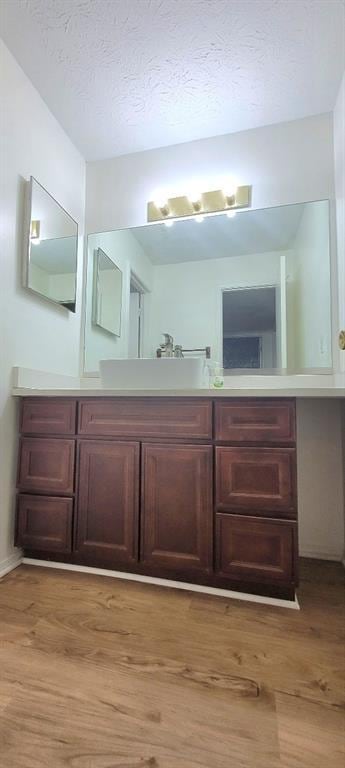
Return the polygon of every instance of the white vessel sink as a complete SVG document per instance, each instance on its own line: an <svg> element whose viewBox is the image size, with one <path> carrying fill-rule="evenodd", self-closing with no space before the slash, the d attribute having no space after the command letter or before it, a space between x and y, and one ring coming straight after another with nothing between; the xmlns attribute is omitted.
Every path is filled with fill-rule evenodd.
<svg viewBox="0 0 345 768"><path fill-rule="evenodd" d="M205 362L203 358L153 358L144 358L140 359L113 359L100 361L100 374L102 386L108 389L186 389L205 386L204 376Z"/></svg>

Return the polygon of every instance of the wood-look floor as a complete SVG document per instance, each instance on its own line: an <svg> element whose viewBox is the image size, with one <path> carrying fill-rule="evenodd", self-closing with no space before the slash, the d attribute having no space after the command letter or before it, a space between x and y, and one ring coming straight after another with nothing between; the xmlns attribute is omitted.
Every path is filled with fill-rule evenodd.
<svg viewBox="0 0 345 768"><path fill-rule="evenodd" d="M23 566L0 580L0 768L345 768L344 737L344 597L341 565L305 562L299 595L301 612L245 603L83 574Z"/></svg>

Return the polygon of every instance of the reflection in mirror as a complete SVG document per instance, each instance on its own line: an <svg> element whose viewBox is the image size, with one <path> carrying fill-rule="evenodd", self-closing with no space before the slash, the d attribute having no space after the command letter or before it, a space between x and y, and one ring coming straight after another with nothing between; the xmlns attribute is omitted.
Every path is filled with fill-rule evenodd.
<svg viewBox="0 0 345 768"><path fill-rule="evenodd" d="M277 332L277 325L276 318L280 291L279 286L258 287L254 286L250 288L223 290L222 308L223 312L223 365L225 372L232 369L275 369L279 361L281 349Z"/></svg>
<svg viewBox="0 0 345 768"><path fill-rule="evenodd" d="M121 317L122 295L122 272L100 247L94 252L93 287L93 323L109 333L117 336L121 336Z"/></svg>
<svg viewBox="0 0 345 768"><path fill-rule="evenodd" d="M76 285L77 263L78 225L72 218L57 202L32 176L28 185L27 208L27 236L24 267L24 287L52 301L65 307L72 312L76 312Z"/></svg>
<svg viewBox="0 0 345 768"><path fill-rule="evenodd" d="M172 336L174 345L187 349L211 347L211 358L225 367L225 373L244 372L249 373L323 371L331 371L331 302L330 279L329 214L328 200L259 210L238 211L232 218L224 214L205 217L201 223L193 219L178 221L168 227L163 223L89 236L87 302L86 307L85 364L86 372L98 371L100 359L131 358L131 340L132 306L130 283L133 272L145 288L141 322L142 331L141 356L152 358L163 341L163 333ZM94 248L102 248L119 265L123 275L122 324L121 338L99 338L91 322L93 254Z"/></svg>

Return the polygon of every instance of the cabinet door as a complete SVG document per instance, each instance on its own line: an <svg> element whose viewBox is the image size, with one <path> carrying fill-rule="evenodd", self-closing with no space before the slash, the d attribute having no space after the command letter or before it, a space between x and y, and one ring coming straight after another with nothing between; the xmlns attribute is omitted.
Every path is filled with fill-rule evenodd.
<svg viewBox="0 0 345 768"><path fill-rule="evenodd" d="M104 441L85 441L79 446L78 498L76 548L90 563L99 564L133 563L137 560L138 542L139 467L139 444Z"/></svg>
<svg viewBox="0 0 345 768"><path fill-rule="evenodd" d="M286 521L244 517L236 515L216 514L216 570L220 576L247 581L288 583L293 581L294 575L296 539L296 523Z"/></svg>
<svg viewBox="0 0 345 768"><path fill-rule="evenodd" d="M73 503L72 499L20 494L18 499L16 544L26 549L48 552L70 553L72 540L72 517Z"/></svg>
<svg viewBox="0 0 345 768"><path fill-rule="evenodd" d="M260 514L262 512L291 517L296 516L296 478L295 455L294 449L284 448L248 448L216 447L216 506L219 511L233 511L240 510L244 513Z"/></svg>
<svg viewBox="0 0 345 768"><path fill-rule="evenodd" d="M20 490L25 491L67 496L73 494L74 486L74 467L75 443L74 439L44 438L34 438L22 437L20 444L20 456L18 482Z"/></svg>
<svg viewBox="0 0 345 768"><path fill-rule="evenodd" d="M211 446L147 444L143 446L142 466L143 471L141 533L141 560L144 564L157 566L174 571L208 571L212 563L212 452Z"/></svg>

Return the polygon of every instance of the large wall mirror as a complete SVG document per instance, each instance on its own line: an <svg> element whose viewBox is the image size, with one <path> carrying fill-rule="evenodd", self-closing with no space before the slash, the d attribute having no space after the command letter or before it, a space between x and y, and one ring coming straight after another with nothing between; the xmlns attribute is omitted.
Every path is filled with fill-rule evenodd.
<svg viewBox="0 0 345 768"><path fill-rule="evenodd" d="M76 312L76 289L78 234L78 225L73 219L45 189L32 177L27 186L26 209L26 225L24 263L24 287L49 300L64 307L72 312Z"/></svg>
<svg viewBox="0 0 345 768"><path fill-rule="evenodd" d="M235 373L299 373L311 371L329 372L332 368L331 339L331 300L329 214L328 200L257 210L238 211L230 216L223 214L174 222L170 227L163 223L90 235L88 239L88 267L85 348L85 372L98 372L100 359L136 357L155 357L164 333L170 333L175 343L185 349L211 347L211 359L223 365L225 375ZM101 338L92 323L92 292L94 261L93 255L96 248L102 248L123 273L121 338ZM115 289L111 300L116 305L117 297Z"/></svg>

